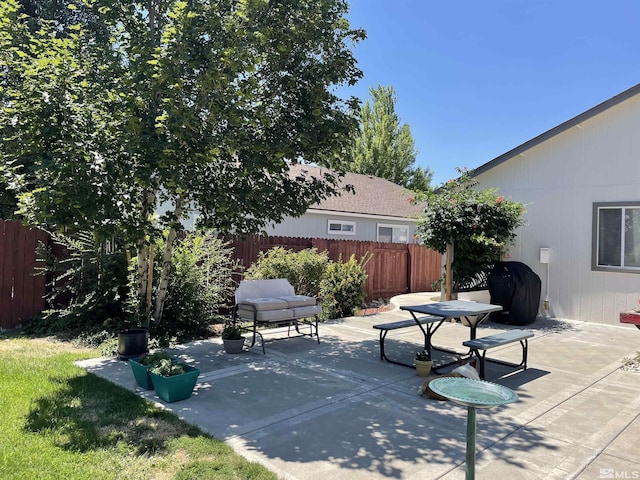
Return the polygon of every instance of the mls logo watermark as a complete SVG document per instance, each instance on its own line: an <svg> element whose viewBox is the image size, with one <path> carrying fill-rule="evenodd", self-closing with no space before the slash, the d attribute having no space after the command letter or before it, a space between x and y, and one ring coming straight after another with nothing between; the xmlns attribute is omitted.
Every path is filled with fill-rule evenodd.
<svg viewBox="0 0 640 480"><path fill-rule="evenodd" d="M604 479L640 479L640 471L635 470L631 471L617 470L609 468L600 468L600 473L599 478Z"/></svg>

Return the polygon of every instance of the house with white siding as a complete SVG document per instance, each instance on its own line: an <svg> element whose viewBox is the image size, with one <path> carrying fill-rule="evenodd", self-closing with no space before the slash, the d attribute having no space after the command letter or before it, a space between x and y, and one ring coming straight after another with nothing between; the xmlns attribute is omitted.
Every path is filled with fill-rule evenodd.
<svg viewBox="0 0 640 480"><path fill-rule="evenodd" d="M619 312L638 307L640 296L640 84L633 87L484 164L473 172L480 188L497 188L499 193L524 204L526 224L518 229L516 242L503 260L521 261L533 269L542 279L540 314L551 318L579 320L607 324L619 324Z"/></svg>
<svg viewBox="0 0 640 480"><path fill-rule="evenodd" d="M414 235L419 219L423 212L422 207L413 203L414 192L382 178L347 172L341 181L342 195L330 197L308 209L303 216L296 218L287 218L280 223L268 226L265 231L268 235L279 236L356 240L401 243L415 243ZM291 175L312 175L320 168L307 165L292 165ZM346 190L348 184L351 188Z"/></svg>

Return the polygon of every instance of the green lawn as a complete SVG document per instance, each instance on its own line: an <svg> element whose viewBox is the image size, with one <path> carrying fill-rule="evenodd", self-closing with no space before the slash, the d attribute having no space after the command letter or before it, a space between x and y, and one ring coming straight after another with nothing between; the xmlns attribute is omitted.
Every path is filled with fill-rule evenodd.
<svg viewBox="0 0 640 480"><path fill-rule="evenodd" d="M0 478L5 479L144 479L277 479L275 475L260 465L246 461L223 443L187 424L168 412L159 409L132 393L84 371L73 365L73 361L94 356L91 351L77 349L68 344L49 340L0 337Z"/></svg>

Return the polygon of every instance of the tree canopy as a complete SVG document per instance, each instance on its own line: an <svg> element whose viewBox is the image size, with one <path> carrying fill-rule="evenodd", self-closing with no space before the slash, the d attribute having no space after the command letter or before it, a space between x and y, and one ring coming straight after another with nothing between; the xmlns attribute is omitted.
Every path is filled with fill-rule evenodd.
<svg viewBox="0 0 640 480"><path fill-rule="evenodd" d="M497 194L495 189L478 190L471 171L458 170L461 175L456 179L452 179L436 191L429 192L421 198L425 203L424 215L421 219L416 233L426 246L443 254L447 251L447 245L453 245L452 283L455 291L474 281L496 261L515 238L515 230L523 224L524 207L521 203L515 202Z"/></svg>
<svg viewBox="0 0 640 480"><path fill-rule="evenodd" d="M371 99L366 101L360 111L360 127L352 145L349 169L356 173L367 174L386 179L415 191L424 191L429 190L433 173L427 168L416 167L415 162L418 154L409 124L401 124L400 119L395 110L395 106L397 102L397 94L392 86L379 86L370 90Z"/></svg>
<svg viewBox="0 0 640 480"><path fill-rule="evenodd" d="M364 37L364 31L352 29L345 17L348 8L346 0L151 0L24 0L24 5L8 0L0 6L0 156L4 181L18 194L20 212L29 223L90 230L104 236L118 232L137 250L140 298L145 290L149 247L159 235L166 237L163 276L169 272L175 234L192 208L199 210L203 224L223 232L256 232L269 222L303 214L307 206L337 192L338 176L326 170L323 178L290 177L289 163L312 163L343 171L342 158L356 124L357 99L341 100L333 92L336 85L353 84L362 76L349 48ZM155 318L161 316L167 278L163 278L156 299ZM174 210L159 218L155 214L160 201L169 201Z"/></svg>

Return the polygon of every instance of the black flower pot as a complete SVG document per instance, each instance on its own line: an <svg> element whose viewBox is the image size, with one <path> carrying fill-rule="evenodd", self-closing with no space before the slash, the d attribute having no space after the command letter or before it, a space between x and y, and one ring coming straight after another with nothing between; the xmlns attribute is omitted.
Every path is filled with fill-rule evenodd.
<svg viewBox="0 0 640 480"><path fill-rule="evenodd" d="M148 331L144 328L130 328L120 332L118 338L118 357L121 359L128 359L142 356L148 352Z"/></svg>

